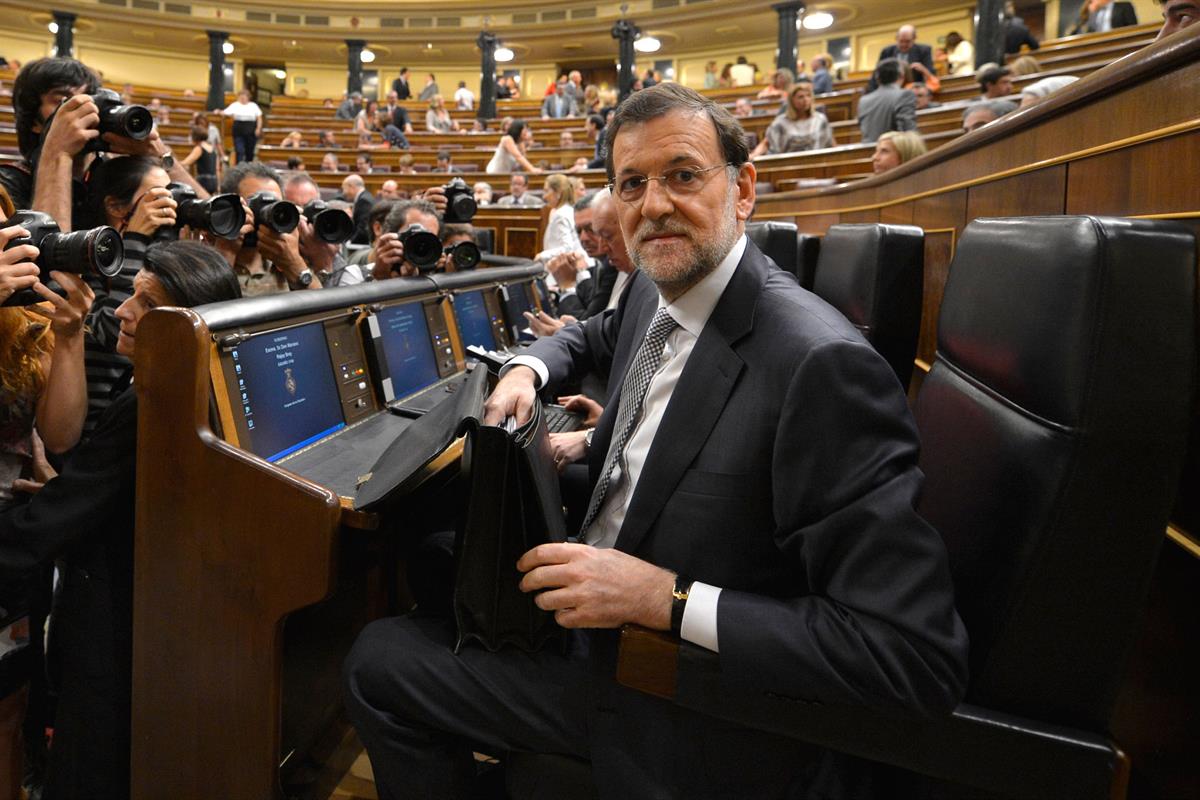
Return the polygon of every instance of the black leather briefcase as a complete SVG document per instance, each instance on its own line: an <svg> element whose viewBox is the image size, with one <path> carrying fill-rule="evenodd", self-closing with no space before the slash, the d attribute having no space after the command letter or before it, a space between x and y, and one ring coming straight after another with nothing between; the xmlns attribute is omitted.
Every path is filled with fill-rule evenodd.
<svg viewBox="0 0 1200 800"><path fill-rule="evenodd" d="M510 428L482 425L479 417L464 418L460 430L465 436L461 475L467 502L456 537L456 574L453 603L458 632L456 652L473 638L493 652L507 643L528 651L539 649L558 629L552 614L537 607L533 595L518 589L522 575L515 566L522 554L542 543L566 540L566 527L558 481L541 404L535 403L532 418L521 427Z"/></svg>

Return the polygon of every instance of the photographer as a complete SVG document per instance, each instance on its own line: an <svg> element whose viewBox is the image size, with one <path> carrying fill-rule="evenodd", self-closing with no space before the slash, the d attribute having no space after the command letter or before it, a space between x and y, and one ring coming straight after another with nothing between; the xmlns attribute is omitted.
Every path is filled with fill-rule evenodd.
<svg viewBox="0 0 1200 800"><path fill-rule="evenodd" d="M349 263L356 265L365 270L367 265L373 261L372 256L376 242L382 233L385 220L397 201L396 199L381 197L372 204L368 217L368 224L370 232L370 247L361 248L353 252L349 259Z"/></svg>
<svg viewBox="0 0 1200 800"><path fill-rule="evenodd" d="M325 287L352 285L364 282L365 277L360 266L348 262L343 253L343 245L325 242L316 235L311 223L302 216L300 227L300 252L309 266L320 278ZM302 172L289 178L284 188L284 197L302 210L311 202L320 200L320 189L309 175Z"/></svg>
<svg viewBox="0 0 1200 800"><path fill-rule="evenodd" d="M73 211L82 208L86 202L82 181L100 149L116 154L141 155L159 158L172 180L193 185L201 198L208 196L186 169L177 164L170 149L160 138L156 128L140 140L110 132L100 133L101 110L93 98L100 89L99 79L93 71L78 61L67 58L42 58L29 63L19 73L14 84L13 106L19 146L24 160L17 165L0 165L0 181L18 208L30 208L50 214L65 233L74 227Z"/></svg>
<svg viewBox="0 0 1200 800"><path fill-rule="evenodd" d="M407 200L397 202L388 215L383 226L383 232L376 241L372 273L375 280L383 280L396 277L413 277L419 274L418 267L406 259L404 245L400 237L414 225L420 225L425 231L435 235L439 234L441 225L436 206L428 200Z"/></svg>
<svg viewBox="0 0 1200 800"><path fill-rule="evenodd" d="M298 223L286 232L280 232L268 224L257 224L252 210L252 203L281 200L283 194L280 177L274 169L258 160L238 164L226 171L220 187L222 192L238 194L243 198L247 219L239 235L233 239L214 238L210 241L222 254L237 273L244 295L249 296L295 290L320 289L323 285L300 253L301 232L307 221L297 213Z"/></svg>
<svg viewBox="0 0 1200 800"><path fill-rule="evenodd" d="M454 259L449 251L463 243L475 243L474 227L469 223L453 223L442 226L440 233L441 243L445 251L438 263L437 270L451 273L458 270Z"/></svg>

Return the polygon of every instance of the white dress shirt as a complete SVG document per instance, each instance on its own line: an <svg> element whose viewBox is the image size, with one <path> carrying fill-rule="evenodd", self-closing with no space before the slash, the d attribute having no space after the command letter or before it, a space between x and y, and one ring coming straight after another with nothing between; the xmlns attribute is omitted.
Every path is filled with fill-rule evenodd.
<svg viewBox="0 0 1200 800"><path fill-rule="evenodd" d="M667 337L659 367L648 386L641 414L627 442L622 463L615 465L610 490L587 534L588 543L597 547L612 547L615 543L664 414L697 340L733 275L746 247L746 238L742 235L715 270L669 305L660 295L659 308L665 308L678 325ZM717 622L717 604L721 589L697 581L693 583L682 622L681 638L713 651L718 651ZM513 366L524 363L539 375L539 386L545 383L549 374L546 365L538 359L520 355L509 363Z"/></svg>
<svg viewBox="0 0 1200 800"><path fill-rule="evenodd" d="M626 285L632 273L623 271L618 271L617 276L614 282L606 308L606 310L615 309L618 305Z"/></svg>

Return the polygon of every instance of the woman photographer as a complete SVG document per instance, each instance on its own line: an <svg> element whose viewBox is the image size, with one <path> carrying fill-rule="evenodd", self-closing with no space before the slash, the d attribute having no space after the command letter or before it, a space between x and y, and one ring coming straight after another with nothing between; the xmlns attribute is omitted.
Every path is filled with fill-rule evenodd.
<svg viewBox="0 0 1200 800"><path fill-rule="evenodd" d="M59 688L55 732L44 799L81 798L112 800L129 796L129 775L133 557L137 431L136 393L129 387L120 394L102 418L94 434L68 457L59 476L48 482L27 504L0 514L0 580L11 580L57 560L60 580L51 637ZM147 250L143 268L134 280L135 292L115 313L121 322L117 350L126 357L133 357L139 323L146 313L157 306L192 306L240 297L239 285L231 269L216 251L194 241L158 243Z"/></svg>

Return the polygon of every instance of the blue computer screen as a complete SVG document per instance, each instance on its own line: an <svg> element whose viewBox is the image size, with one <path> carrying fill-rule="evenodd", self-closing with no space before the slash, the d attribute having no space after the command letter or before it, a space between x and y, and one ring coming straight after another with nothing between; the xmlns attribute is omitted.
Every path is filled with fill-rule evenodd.
<svg viewBox="0 0 1200 800"><path fill-rule="evenodd" d="M395 398L401 398L432 384L439 379L433 346L421 301L388 307L377 313L382 344Z"/></svg>
<svg viewBox="0 0 1200 800"><path fill-rule="evenodd" d="M491 351L496 349L492 317L487 308L482 289L457 294L454 299L455 316L464 347L474 345Z"/></svg>
<svg viewBox="0 0 1200 800"><path fill-rule="evenodd" d="M275 461L344 427L345 423L324 330L320 321L284 330L256 335L231 351L237 385L237 394L246 423L250 451L271 461Z"/></svg>
<svg viewBox="0 0 1200 800"><path fill-rule="evenodd" d="M509 318L509 324L522 329L527 327L528 323L523 316L523 311L534 311L534 306L529 294L529 285L523 284L511 284L507 285L508 298L506 304L506 312Z"/></svg>

